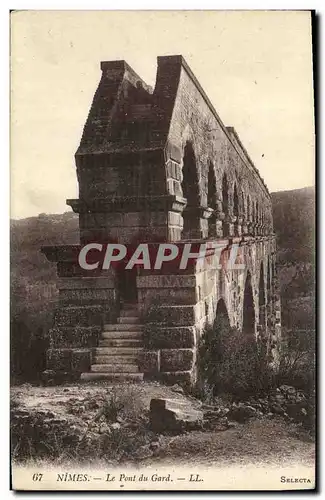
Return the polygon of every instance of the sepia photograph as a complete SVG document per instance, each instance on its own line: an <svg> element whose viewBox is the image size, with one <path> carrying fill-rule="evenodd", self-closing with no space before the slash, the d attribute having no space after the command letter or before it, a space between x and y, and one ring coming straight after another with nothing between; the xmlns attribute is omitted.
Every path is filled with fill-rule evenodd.
<svg viewBox="0 0 325 500"><path fill-rule="evenodd" d="M133 10L17 10L10 13L11 46L10 65L11 106L10 227L10 411L11 481L13 490L74 491L253 491L315 490L316 485L315 216L315 12L294 10Z"/></svg>

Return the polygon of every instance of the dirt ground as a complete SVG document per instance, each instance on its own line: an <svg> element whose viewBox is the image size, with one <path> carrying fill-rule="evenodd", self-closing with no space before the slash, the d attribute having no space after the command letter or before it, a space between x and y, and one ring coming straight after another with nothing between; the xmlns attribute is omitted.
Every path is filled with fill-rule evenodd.
<svg viewBox="0 0 325 500"><path fill-rule="evenodd" d="M234 424L234 427L220 431L192 431L176 436L160 435L160 449L157 455L138 461L139 465L153 465L164 462L182 464L200 463L212 466L256 464L313 466L315 461L315 445L307 433L297 426L286 421L281 417L270 417L265 416L251 420L244 424ZM38 387L27 384L13 387L11 391L11 397L17 406L31 411L48 410L67 419L67 425L85 425L94 415L98 410L94 409L92 416L85 409L84 403L88 400L100 401L111 393L113 387L103 383L95 384L74 384L55 387ZM199 403L195 399L175 392L171 388L155 383L145 383L119 386L114 386L115 393L119 394L131 413L138 414L144 414L148 412L151 398L156 397L185 400L191 400L194 407ZM79 404L80 410L78 414L70 414L67 409L72 404Z"/></svg>

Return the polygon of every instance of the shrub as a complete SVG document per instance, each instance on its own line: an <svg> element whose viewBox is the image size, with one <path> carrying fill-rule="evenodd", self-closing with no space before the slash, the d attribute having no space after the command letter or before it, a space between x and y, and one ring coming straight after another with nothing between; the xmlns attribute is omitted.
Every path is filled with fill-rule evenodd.
<svg viewBox="0 0 325 500"><path fill-rule="evenodd" d="M312 332L309 336L307 330L303 336L300 330L296 331L284 332L279 348L279 368L277 374L277 385L287 384L303 390L308 394L312 394L315 386L315 346Z"/></svg>
<svg viewBox="0 0 325 500"><path fill-rule="evenodd" d="M38 307L21 310L16 310L12 309L12 314L10 328L11 382L15 383L27 381L39 382L42 371L46 369L46 351L49 346L49 337L48 332L51 326L52 320L52 311L50 307Z"/></svg>
<svg viewBox="0 0 325 500"><path fill-rule="evenodd" d="M266 393L274 384L274 376L272 370L269 366L265 348L263 344L257 344L254 337L249 337L237 329L231 328L225 319L219 317L216 321L213 326L206 328L200 340L199 349L199 369L201 381L201 385L211 389L214 396L220 393L229 393L237 398L241 398Z"/></svg>

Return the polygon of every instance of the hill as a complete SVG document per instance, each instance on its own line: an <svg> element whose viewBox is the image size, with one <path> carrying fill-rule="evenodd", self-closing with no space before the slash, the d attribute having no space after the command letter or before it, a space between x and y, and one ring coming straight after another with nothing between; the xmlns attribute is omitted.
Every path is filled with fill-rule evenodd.
<svg viewBox="0 0 325 500"><path fill-rule="evenodd" d="M49 345L48 332L52 325L52 317L58 294L56 283L56 264L49 262L40 251L41 245L64 244L78 243L79 237L78 218L72 211L68 213L51 215L41 214L37 217L33 217L19 220L12 220L10 226L11 252L10 258L11 264L10 273L11 281L11 372L13 381L24 380L35 380L45 368L45 353Z"/></svg>
<svg viewBox="0 0 325 500"><path fill-rule="evenodd" d="M282 310L282 324L285 330L315 330L315 279L314 272L315 250L315 187L308 187L301 189L272 193L274 228L277 238L277 250L278 272L281 290Z"/></svg>
<svg viewBox="0 0 325 500"><path fill-rule="evenodd" d="M67 212L63 214L40 214L40 216L17 220L11 220L10 228L11 248L11 293L14 300L14 305L19 308L45 299L50 300L56 296L56 265L48 261L40 251L41 245L69 244L78 243L79 237L78 219L77 215L72 212Z"/></svg>
<svg viewBox="0 0 325 500"><path fill-rule="evenodd" d="M278 263L301 262L313 263L314 259L315 216L315 187L305 188L287 191L283 191L271 193L273 208L273 213L274 229L277 235L278 255Z"/></svg>

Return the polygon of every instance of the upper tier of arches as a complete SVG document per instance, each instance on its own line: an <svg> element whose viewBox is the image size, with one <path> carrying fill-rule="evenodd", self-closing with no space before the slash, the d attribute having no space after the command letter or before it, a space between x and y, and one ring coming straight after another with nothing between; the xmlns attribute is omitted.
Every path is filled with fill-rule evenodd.
<svg viewBox="0 0 325 500"><path fill-rule="evenodd" d="M188 231L191 225L198 223L198 219L193 216L193 208L201 206L207 210L208 226L208 237L218 236L263 235L273 234L272 214L269 200L265 200L263 193L251 187L251 183L243 180L242 175L237 175L236 169L218 169L218 161L209 160L204 164L198 165L192 142L188 140L185 145L182 166L181 194L186 200L187 204L183 212L184 226L184 234L188 237ZM220 222L219 229L218 234L218 222Z"/></svg>

